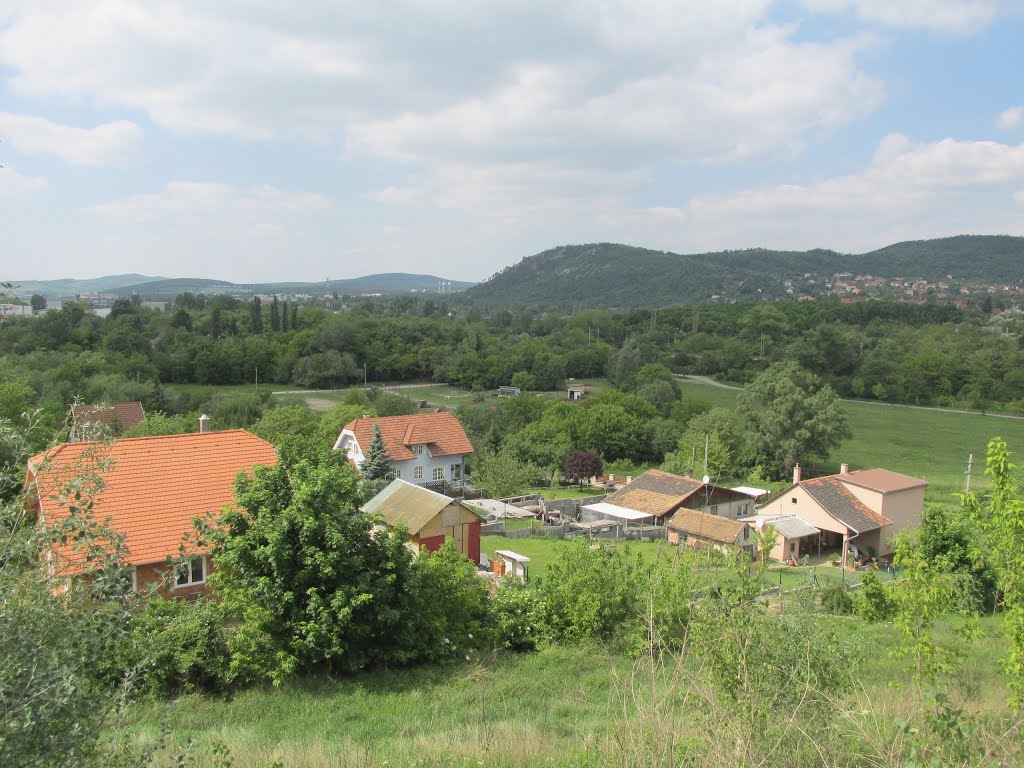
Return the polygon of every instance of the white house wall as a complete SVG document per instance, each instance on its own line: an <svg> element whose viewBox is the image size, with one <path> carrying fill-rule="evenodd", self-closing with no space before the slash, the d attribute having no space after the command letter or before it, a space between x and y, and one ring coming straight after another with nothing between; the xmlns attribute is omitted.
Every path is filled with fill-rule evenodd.
<svg viewBox="0 0 1024 768"><path fill-rule="evenodd" d="M414 483L434 481L434 468L439 468L443 471L442 479L449 481L464 478L464 455L456 455L433 457L425 445L422 452L413 459L391 462L398 478ZM354 433L350 430L343 430L335 446L335 450L344 450L349 458L357 467L361 467L366 458L357 441ZM454 473L451 467L456 464L460 466L459 473ZM422 468L422 477L416 477L416 467Z"/></svg>

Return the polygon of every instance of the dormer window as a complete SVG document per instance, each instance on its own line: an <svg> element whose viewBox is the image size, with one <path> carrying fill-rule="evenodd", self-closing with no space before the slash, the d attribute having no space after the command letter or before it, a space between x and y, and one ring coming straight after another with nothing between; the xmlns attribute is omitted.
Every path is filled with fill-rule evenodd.
<svg viewBox="0 0 1024 768"><path fill-rule="evenodd" d="M422 455L424 448L423 444L412 445L411 449L414 453L418 455Z"/></svg>

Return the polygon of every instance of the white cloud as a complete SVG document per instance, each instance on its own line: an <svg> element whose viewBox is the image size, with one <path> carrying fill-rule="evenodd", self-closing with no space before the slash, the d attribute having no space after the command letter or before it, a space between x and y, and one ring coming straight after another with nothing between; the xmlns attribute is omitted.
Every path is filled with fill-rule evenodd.
<svg viewBox="0 0 1024 768"><path fill-rule="evenodd" d="M42 177L26 177L10 167L2 167L0 171L0 199L11 199L23 197L29 193L42 190L48 186L46 179Z"/></svg>
<svg viewBox="0 0 1024 768"><path fill-rule="evenodd" d="M77 128L52 122L40 117L0 112L0 133L15 151L25 155L49 154L60 157L76 165L95 166L126 166L135 162L140 152L143 133L142 128L132 122L122 120L105 123L90 129Z"/></svg>
<svg viewBox="0 0 1024 768"><path fill-rule="evenodd" d="M696 230L723 235L718 227L731 224L730 236L745 232L752 242L804 247L819 246L853 249L877 245L894 239L927 237L975 231L1022 232L1024 228L1012 210L1013 188L1024 182L1024 144L1014 146L988 141L961 141L946 139L932 143L915 143L895 133L881 141L870 166L857 173L828 179L811 185L785 184L756 188L729 195L695 197L689 205Z"/></svg>
<svg viewBox="0 0 1024 768"><path fill-rule="evenodd" d="M994 0L802 0L804 6L815 12L851 12L861 19L893 27L926 29L955 34L966 34L978 31L991 23L999 14L999 3Z"/></svg>
<svg viewBox="0 0 1024 768"><path fill-rule="evenodd" d="M264 226L273 226L266 216L275 217L282 212L320 211L329 207L331 203L324 195L286 192L269 185L264 185L242 188L220 183L188 181L168 182L159 192L140 194L88 207L89 212L105 217L137 221L152 219L163 219L180 222L197 218L220 221L227 217L257 222Z"/></svg>
<svg viewBox="0 0 1024 768"><path fill-rule="evenodd" d="M1010 130L1015 129L1024 125L1024 106L1013 106L1001 112L997 120L997 126L1003 130Z"/></svg>

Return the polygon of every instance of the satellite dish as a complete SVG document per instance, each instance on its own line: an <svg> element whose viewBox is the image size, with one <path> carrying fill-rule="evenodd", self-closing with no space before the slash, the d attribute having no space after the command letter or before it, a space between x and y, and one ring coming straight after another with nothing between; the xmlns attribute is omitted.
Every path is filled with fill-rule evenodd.
<svg viewBox="0 0 1024 768"><path fill-rule="evenodd" d="M702 482L706 485L710 482L710 478L709 476L705 474L702 478Z"/></svg>

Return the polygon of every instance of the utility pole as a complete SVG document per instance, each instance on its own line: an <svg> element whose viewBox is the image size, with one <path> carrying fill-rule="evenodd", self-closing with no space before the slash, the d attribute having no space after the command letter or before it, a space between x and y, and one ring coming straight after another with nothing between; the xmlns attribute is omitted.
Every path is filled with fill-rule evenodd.
<svg viewBox="0 0 1024 768"><path fill-rule="evenodd" d="M973 453L969 454L968 466L966 474L966 493L970 494L971 490L971 486L973 463Z"/></svg>
<svg viewBox="0 0 1024 768"><path fill-rule="evenodd" d="M258 366L254 366L255 370L255 388L258 392Z"/></svg>
<svg viewBox="0 0 1024 768"><path fill-rule="evenodd" d="M706 433L705 447L704 456L704 474L707 475L708 471L708 463L709 441L709 433Z"/></svg>
<svg viewBox="0 0 1024 768"><path fill-rule="evenodd" d="M364 389L367 389L367 365L365 361L364 362Z"/></svg>

